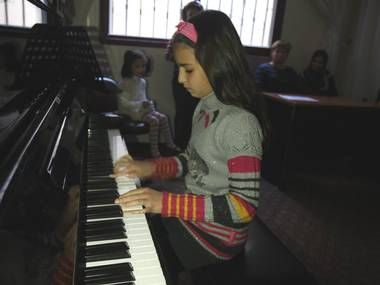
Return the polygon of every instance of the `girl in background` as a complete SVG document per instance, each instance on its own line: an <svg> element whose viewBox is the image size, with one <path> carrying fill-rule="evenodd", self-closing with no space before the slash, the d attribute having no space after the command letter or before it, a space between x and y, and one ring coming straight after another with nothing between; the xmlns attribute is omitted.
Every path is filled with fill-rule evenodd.
<svg viewBox="0 0 380 285"><path fill-rule="evenodd" d="M144 78L150 71L150 60L142 51L136 50L127 50L124 55L124 61L121 72L121 75L123 79L120 84L121 92L118 97L118 108L120 113L127 115L134 120L144 121L149 124L149 134L151 153L152 157L160 157L159 144L159 136L162 135L164 142L168 148L174 151L178 151L179 150L174 143L171 136L168 119L167 116L155 110L153 102L149 100L146 94L146 82Z"/></svg>
<svg viewBox="0 0 380 285"><path fill-rule="evenodd" d="M313 54L309 66L304 70L303 76L306 86L312 94L324 96L338 96L337 90L335 85L335 81L333 75L327 70L328 56L327 52L323 50L316 50Z"/></svg>
<svg viewBox="0 0 380 285"><path fill-rule="evenodd" d="M175 61L179 69L178 81L190 92L191 96L200 99L193 116L191 137L186 151L177 156L146 161L134 161L128 156L121 157L114 167L114 176L145 177L168 179L184 176L183 187L158 191L148 187L133 190L119 197L115 202L120 205L126 213L156 213L161 215L170 242L179 260L185 269L196 271L201 267L229 260L243 251L247 236L248 225L256 214L258 205L262 151L262 143L267 133L267 129L260 103L261 99L255 90L244 50L239 37L229 17L220 11L207 10L192 18L187 22L180 22L172 40ZM143 205L142 210L129 210L136 205Z"/></svg>

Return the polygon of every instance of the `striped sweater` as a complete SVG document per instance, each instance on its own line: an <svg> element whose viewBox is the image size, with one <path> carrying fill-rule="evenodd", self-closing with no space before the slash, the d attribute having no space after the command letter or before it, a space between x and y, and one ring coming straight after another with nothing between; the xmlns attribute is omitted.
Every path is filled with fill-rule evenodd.
<svg viewBox="0 0 380 285"><path fill-rule="evenodd" d="M178 217L185 228L201 245L204 249L221 259L230 259L240 251L246 240L248 224L255 215L258 206L261 159L262 155L262 136L259 124L254 115L237 107L221 103L213 93L200 100L193 117L192 135L186 152L176 157L162 158L154 161L156 166L155 177L170 178L184 176L187 192L182 194L163 192L162 217Z"/></svg>

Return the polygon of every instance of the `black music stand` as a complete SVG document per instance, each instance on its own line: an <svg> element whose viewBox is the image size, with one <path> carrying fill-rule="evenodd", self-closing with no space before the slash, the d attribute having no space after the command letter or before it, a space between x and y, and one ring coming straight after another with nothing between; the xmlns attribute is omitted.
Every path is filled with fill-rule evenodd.
<svg viewBox="0 0 380 285"><path fill-rule="evenodd" d="M27 40L22 57L21 67L15 79L14 88L21 89L26 89L35 92L25 92L19 100L25 101L21 105L27 105L34 97L37 92L58 82L74 82L81 86L96 90L107 90L107 81L105 80L85 28L77 26L69 26L65 27L53 25L41 24L36 24L32 28ZM86 94L82 101L85 109L87 109L89 99Z"/></svg>

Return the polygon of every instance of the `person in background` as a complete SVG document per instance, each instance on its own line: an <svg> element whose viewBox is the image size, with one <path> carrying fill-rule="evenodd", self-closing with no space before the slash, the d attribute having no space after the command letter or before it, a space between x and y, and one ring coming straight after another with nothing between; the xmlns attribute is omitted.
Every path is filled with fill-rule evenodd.
<svg viewBox="0 0 380 285"><path fill-rule="evenodd" d="M185 152L175 156L146 161L134 161L128 156L121 157L115 164L113 177L123 176L144 178L169 179L184 177L183 184L177 185L176 189L163 189L159 191L150 187L138 188L120 196L115 202L121 206L126 214L141 213L153 213L160 214L167 233L167 237L177 257L185 269L194 272L199 268L217 264L229 260L242 253L247 237L247 230L250 222L256 215L259 199L260 174L262 154L262 144L267 135L267 125L261 105L261 93L256 93L244 48L236 31L229 17L221 11L207 10L192 18L187 22L181 21L172 39L172 43L174 58L179 70L178 81L190 92L191 96L200 99L194 113L191 137ZM134 210L130 208L137 205L143 206L141 210Z"/></svg>
<svg viewBox="0 0 380 285"><path fill-rule="evenodd" d="M335 81L333 76L327 68L328 59L328 55L326 51L319 49L314 52L311 58L309 66L304 70L303 75L304 82L310 93L317 95L326 96L339 96L335 85Z"/></svg>
<svg viewBox="0 0 380 285"><path fill-rule="evenodd" d="M262 91L272 92L289 93L299 93L303 91L302 84L301 80L296 71L291 67L286 64L287 59L291 50L291 45L288 41L278 40L272 44L271 49L271 61L268 63L264 63L260 65L256 70L255 76L255 80L257 88Z"/></svg>
<svg viewBox="0 0 380 285"><path fill-rule="evenodd" d="M182 85L178 83L178 68L175 64L174 71L172 81L172 90L174 99L175 107L174 134L174 138L176 145L180 147L181 149L185 149L188 143L190 137L191 131L192 118L194 111L199 99L192 97L186 89ZM199 1L190 1L182 10L181 15L181 19L185 21L198 14L203 11L203 7ZM167 48L166 57L167 60L174 61L173 54L171 49L171 45L170 41Z"/></svg>
<svg viewBox="0 0 380 285"><path fill-rule="evenodd" d="M149 100L146 94L146 82L144 78L150 71L150 61L146 55L140 50L127 50L124 55L124 61L121 72L121 75L123 79L120 84L120 88L122 91L118 96L118 111L122 114L127 115L134 120L144 121L149 124L149 136L151 152L152 157L157 157L161 156L159 148L159 135L163 137L164 142L168 148L174 151L179 151L179 149L174 143L170 131L168 119L166 115L156 111L153 102Z"/></svg>

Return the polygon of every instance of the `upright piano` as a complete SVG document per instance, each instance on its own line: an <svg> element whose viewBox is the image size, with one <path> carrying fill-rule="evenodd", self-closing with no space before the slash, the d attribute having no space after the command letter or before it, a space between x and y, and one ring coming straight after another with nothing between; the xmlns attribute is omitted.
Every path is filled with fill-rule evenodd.
<svg viewBox="0 0 380 285"><path fill-rule="evenodd" d="M63 42L63 55L56 57L49 55L49 65L55 65L56 76L45 77L46 81L38 80L39 84L25 87L13 104L0 109L0 117L10 111L18 113L0 133L0 235L5 232L9 238L21 238L32 244L49 247L52 236L57 227L65 205L70 187L74 185L80 185L77 237L74 265L73 284L167 284L164 267L151 232L149 222L144 214L125 217L119 205L113 204L116 197L134 188L140 182L123 177L116 179L110 177L114 161L129 151L119 129L111 129L101 122L98 115L89 113L86 109L86 100L81 99L84 87L91 96L87 81L99 79L99 74L94 73L94 61L92 57L89 65L77 64L70 49L70 42L75 42L75 34L79 35L83 41L83 30L74 28L74 32L63 32L71 38L64 37ZM74 49L78 51L78 46L74 44ZM66 60L69 53L71 60ZM36 68L42 64L34 64ZM79 52L76 56L82 57ZM64 66L59 65L66 61ZM29 83L34 81L29 78Z"/></svg>

